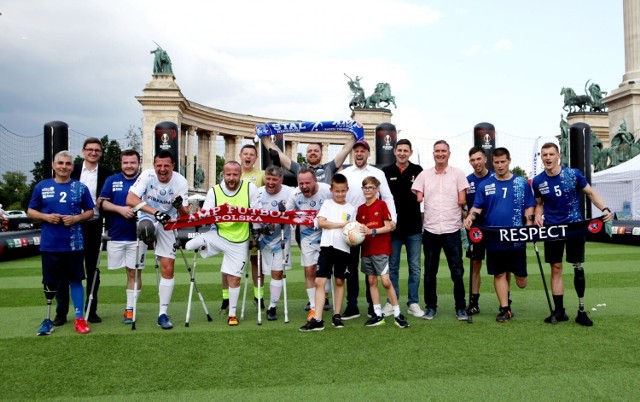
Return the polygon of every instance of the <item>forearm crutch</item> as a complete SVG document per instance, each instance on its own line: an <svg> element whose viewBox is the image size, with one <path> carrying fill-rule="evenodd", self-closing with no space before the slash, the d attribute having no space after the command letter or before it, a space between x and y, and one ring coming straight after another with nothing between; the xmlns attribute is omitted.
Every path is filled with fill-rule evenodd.
<svg viewBox="0 0 640 402"><path fill-rule="evenodd" d="M176 229L174 229L174 235L176 239L176 245L179 250L184 262L187 269L190 275L190 288L193 287L196 291L200 300L204 311L209 322L214 321L210 315L203 297L199 289L195 280L195 274L197 250L194 253L194 264L193 268L190 267L187 260L182 247L178 238L178 234ZM190 304L192 293L192 289L190 289L189 302ZM185 325L187 328L189 322L187 318Z"/></svg>

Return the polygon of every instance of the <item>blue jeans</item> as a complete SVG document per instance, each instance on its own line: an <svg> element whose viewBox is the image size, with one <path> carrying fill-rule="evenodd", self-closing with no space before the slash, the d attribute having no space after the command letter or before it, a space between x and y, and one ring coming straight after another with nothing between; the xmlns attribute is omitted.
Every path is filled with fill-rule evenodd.
<svg viewBox="0 0 640 402"><path fill-rule="evenodd" d="M437 309L437 283L436 279L439 267L440 251L444 250L454 286L453 290L456 310L466 310L465 292L463 278L464 270L462 260L462 247L460 233L460 229L452 233L442 234L437 234L431 233L425 230L423 233L423 246L425 257L424 288L424 295L426 308Z"/></svg>
<svg viewBox="0 0 640 402"><path fill-rule="evenodd" d="M399 274L401 251L403 245L405 246L409 271L408 280L408 293L407 306L413 303L419 303L419 298L418 293L420 284L421 264L421 258L420 251L422 240L422 234L420 233L409 235L395 235L392 231L391 235L392 245L392 253L389 259L390 278L399 301L400 297L399 286Z"/></svg>

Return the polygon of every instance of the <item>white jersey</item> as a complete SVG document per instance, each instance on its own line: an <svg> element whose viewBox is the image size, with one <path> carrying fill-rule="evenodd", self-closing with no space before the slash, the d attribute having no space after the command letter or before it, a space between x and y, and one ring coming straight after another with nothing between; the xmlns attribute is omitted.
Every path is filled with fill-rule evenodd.
<svg viewBox="0 0 640 402"><path fill-rule="evenodd" d="M282 203L286 208L286 204L293 191L291 187L283 185L279 193L271 195L267 192L265 186L260 187L258 190L258 208L263 210L278 211L279 209L278 205ZM259 244L259 248L264 252L281 252L281 231L283 225L275 224L275 230L273 234L267 235L262 235ZM290 247L291 231L291 225L286 224L284 232L285 248Z"/></svg>
<svg viewBox="0 0 640 402"><path fill-rule="evenodd" d="M136 195L144 201L150 206L169 215L173 218L177 218L177 211L171 204L177 196L181 196L183 201L183 206L188 206L188 182L182 175L174 171L170 180L168 183L161 183L157 177L154 169L147 169L141 173L136 181L131 187L129 191ZM154 217L141 211L141 218L148 217L152 218Z"/></svg>
<svg viewBox="0 0 640 402"><path fill-rule="evenodd" d="M336 203L333 199L328 199L323 205L318 214L318 217L322 217L328 220L327 221L336 223L343 222L347 222L355 220L356 214L356 208L348 202L341 204ZM333 247L347 253L350 253L350 247L345 241L342 236L342 228L330 229L322 229L322 233L320 247Z"/></svg>
<svg viewBox="0 0 640 402"><path fill-rule="evenodd" d="M292 193L287 202L286 209L287 211L294 210L314 210L319 211L324 201L332 198L332 194L329 185L325 183L318 183L318 191L310 197L305 197L298 187ZM314 227L310 226L301 226L300 231L301 243L304 240L310 243L319 243L321 236L321 231Z"/></svg>

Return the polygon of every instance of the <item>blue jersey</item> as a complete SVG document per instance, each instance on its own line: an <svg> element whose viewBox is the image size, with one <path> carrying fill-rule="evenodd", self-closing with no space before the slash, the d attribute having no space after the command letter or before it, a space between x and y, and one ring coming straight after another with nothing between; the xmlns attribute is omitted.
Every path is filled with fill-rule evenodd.
<svg viewBox="0 0 640 402"><path fill-rule="evenodd" d="M137 176L128 180L123 173L118 173L107 178L99 196L107 199L112 203L118 206L126 206L126 200L130 187L137 181ZM136 223L134 219L128 219L115 212L106 213L106 219L105 223L108 233L112 240L117 241L136 241Z"/></svg>
<svg viewBox="0 0 640 402"><path fill-rule="evenodd" d="M533 186L535 197L543 199L544 207L545 224L556 224L577 222L583 220L580 208L580 202L579 191L585 188L588 184L582 173L577 169L562 166L559 174L555 176L548 176L545 170L533 179Z"/></svg>
<svg viewBox="0 0 640 402"><path fill-rule="evenodd" d="M482 209L482 214L484 218L484 225L489 226L512 227L520 227L524 226L523 222L525 210L535 206L535 200L532 189L527 180L522 177L514 174L509 180L499 180L494 176L483 181L477 189L475 200L473 206ZM495 250L498 249L525 249L525 243L520 242L516 243L512 243L512 246L505 246L500 243L496 244L487 244L487 249Z"/></svg>
<svg viewBox="0 0 640 402"><path fill-rule="evenodd" d="M469 184L469 188L467 189L466 200L467 207L470 209L473 205L475 197L476 190L484 180L495 175L490 170L486 175L482 177L478 177L473 173L467 176L467 180Z"/></svg>
<svg viewBox="0 0 640 402"><path fill-rule="evenodd" d="M53 179L46 179L36 184L29 204L29 208L48 214L73 215L78 215L88 210L92 210L95 206L88 188L82 183L73 179L65 183L58 183ZM78 223L71 226L66 226L61 222L55 225L47 222L42 222L41 231L40 250L44 252L55 252L78 251L84 250L82 225Z"/></svg>

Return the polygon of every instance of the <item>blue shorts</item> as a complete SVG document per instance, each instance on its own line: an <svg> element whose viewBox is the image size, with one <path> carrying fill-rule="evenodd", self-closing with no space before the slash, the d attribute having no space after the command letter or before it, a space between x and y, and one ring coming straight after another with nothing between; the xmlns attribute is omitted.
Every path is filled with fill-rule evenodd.
<svg viewBox="0 0 640 402"><path fill-rule="evenodd" d="M526 266L527 265L526 258L526 249L519 249L513 250L487 250L487 257L486 262L487 270L490 275L498 275L506 272L510 272L520 277L528 277Z"/></svg>
<svg viewBox="0 0 640 402"><path fill-rule="evenodd" d="M84 266L84 251L69 251L65 252L42 252L42 260L43 284L51 289L57 289L61 280L71 283L80 282L85 279Z"/></svg>

